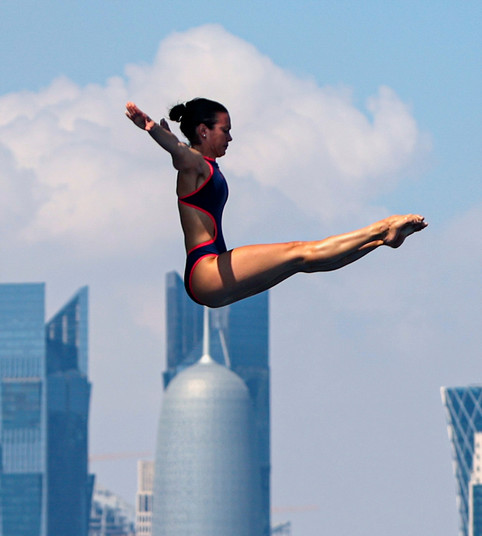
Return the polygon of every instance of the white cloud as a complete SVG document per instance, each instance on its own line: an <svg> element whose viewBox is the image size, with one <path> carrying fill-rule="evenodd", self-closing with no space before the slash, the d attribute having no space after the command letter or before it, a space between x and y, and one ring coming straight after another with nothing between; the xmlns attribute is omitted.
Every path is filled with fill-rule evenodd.
<svg viewBox="0 0 482 536"><path fill-rule="evenodd" d="M18 228L28 224L34 204L32 190L35 184L35 176L30 170L20 168L17 164L10 151L0 145L0 188L1 192L0 199L0 224L2 229L8 229L8 233L16 232Z"/></svg>
<svg viewBox="0 0 482 536"><path fill-rule="evenodd" d="M309 218L332 222L340 218L339 213L355 214L363 211L413 160L426 146L409 109L390 88L384 87L366 103L369 117L355 107L348 90L318 87L312 80L300 79L278 67L248 43L228 33L221 27L211 25L172 35L163 41L153 64L131 65L126 68L126 79L112 78L103 86L95 85L80 87L62 77L40 92L21 92L0 97L0 145L4 158L10 159L4 203L10 206L25 207L18 197L34 200L29 209L32 218L23 218L20 238L28 243L54 241L72 245L77 254L90 256L144 250L159 240L167 240L178 226L174 189L175 176L168 156L163 154L143 132L137 131L123 116L125 100L133 100L155 117L165 115L169 106L178 101L202 95L223 101L232 113L234 142L222 166L234 184L249 178L250 191L241 197L255 197L258 203L248 206L251 222L263 221L265 211L277 212L270 192L303 210ZM18 174L28 174L29 180L19 180ZM237 213L236 199L233 195L230 202Z"/></svg>

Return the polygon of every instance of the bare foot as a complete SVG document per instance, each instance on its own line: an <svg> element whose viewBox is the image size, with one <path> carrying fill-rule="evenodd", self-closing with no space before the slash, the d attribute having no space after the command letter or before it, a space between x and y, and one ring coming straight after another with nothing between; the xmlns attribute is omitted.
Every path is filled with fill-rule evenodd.
<svg viewBox="0 0 482 536"><path fill-rule="evenodd" d="M423 230L429 224L424 221L424 216L409 214L404 216L396 215L385 219L384 222L388 224L388 231L384 239L384 244L393 248L398 248L408 236L416 232Z"/></svg>

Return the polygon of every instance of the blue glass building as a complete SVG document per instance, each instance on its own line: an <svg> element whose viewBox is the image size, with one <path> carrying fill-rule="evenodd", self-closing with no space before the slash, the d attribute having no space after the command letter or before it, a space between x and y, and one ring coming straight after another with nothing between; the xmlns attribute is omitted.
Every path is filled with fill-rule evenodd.
<svg viewBox="0 0 482 536"><path fill-rule="evenodd" d="M455 476L457 483L457 505L459 513L459 536L482 536L482 484L481 479L482 469L479 459L482 452L482 386L464 387L450 388L442 387L441 392L443 403L446 409L449 438L451 442Z"/></svg>
<svg viewBox="0 0 482 536"><path fill-rule="evenodd" d="M222 308L210 310L210 355L214 361L226 365L242 379L247 386L254 410L259 471L262 489L262 499L263 535L269 535L270 531L270 422L269 377L269 310L268 293L266 292ZM169 272L166 277L167 365L167 369L164 373L164 383L165 389L179 372L198 361L202 354L203 320L203 308L190 300L185 291L183 282L177 272Z"/></svg>
<svg viewBox="0 0 482 536"><path fill-rule="evenodd" d="M0 284L0 445L1 449L0 490L1 535L6 536L87 536L90 496L93 480L87 473L87 432L90 385L87 378L87 288L82 288L56 316L45 326L45 285L31 284Z"/></svg>
<svg viewBox="0 0 482 536"><path fill-rule="evenodd" d="M46 361L44 327L44 285L0 285L0 391L1 409L0 430L2 461L0 472L2 526L2 536L26 536L46 534L46 463L47 426L45 381L46 377Z"/></svg>
<svg viewBox="0 0 482 536"><path fill-rule="evenodd" d="M46 324L47 384L47 498L48 535L86 536L88 531L93 479L88 477L88 417L90 394L87 365L88 361L87 335L88 329L88 292L85 286Z"/></svg>
<svg viewBox="0 0 482 536"><path fill-rule="evenodd" d="M472 531L471 536L478 536L482 535L482 483L472 483L471 487L470 504L472 505L471 509L472 511L469 517L469 523Z"/></svg>

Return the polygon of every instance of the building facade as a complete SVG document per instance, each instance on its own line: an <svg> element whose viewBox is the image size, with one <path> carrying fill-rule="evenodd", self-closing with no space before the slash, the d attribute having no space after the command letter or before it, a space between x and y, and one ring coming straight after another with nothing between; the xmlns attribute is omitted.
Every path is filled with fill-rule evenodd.
<svg viewBox="0 0 482 536"><path fill-rule="evenodd" d="M44 285L0 285L0 359L1 435L2 463L0 469L2 536L17 536L46 535L47 521L46 511L47 497L47 423L46 400L46 358L44 328Z"/></svg>
<svg viewBox="0 0 482 536"><path fill-rule="evenodd" d="M256 433L257 455L262 492L263 535L269 535L270 531L270 405L269 382L269 306L268 293L265 292L223 308L210 310L210 338L209 343L210 355L214 361L225 365L243 379L247 386L254 410L254 417ZM182 279L176 272L169 272L166 277L167 368L164 374L164 383L165 389L178 373L198 361L202 354L203 324L203 307L195 303L187 296Z"/></svg>
<svg viewBox="0 0 482 536"><path fill-rule="evenodd" d="M139 460L137 466L138 483L137 487L136 506L136 536L152 536L152 523L153 501L154 469L154 460Z"/></svg>
<svg viewBox="0 0 482 536"><path fill-rule="evenodd" d="M88 476L88 417L91 386L88 380L88 292L85 286L46 324L47 379L47 503L48 535L83 536L87 534L89 521L93 478Z"/></svg>
<svg viewBox="0 0 482 536"><path fill-rule="evenodd" d="M455 474L457 485L457 506L459 514L459 536L482 536L482 412L482 386L470 386L453 388L441 387L442 401L446 410L449 438L451 443Z"/></svg>
<svg viewBox="0 0 482 536"><path fill-rule="evenodd" d="M0 284L0 445L1 449L0 492L1 536L87 536L92 479L87 475L87 430L90 387L87 377L87 288L82 288L59 313L45 326L45 284Z"/></svg>
<svg viewBox="0 0 482 536"><path fill-rule="evenodd" d="M92 499L90 519L89 536L135 536L134 512L133 508L121 498L106 488L96 483Z"/></svg>
<svg viewBox="0 0 482 536"><path fill-rule="evenodd" d="M476 432L474 436L474 446L473 467L469 484L469 513L468 517L469 525L469 536L482 536L482 432Z"/></svg>

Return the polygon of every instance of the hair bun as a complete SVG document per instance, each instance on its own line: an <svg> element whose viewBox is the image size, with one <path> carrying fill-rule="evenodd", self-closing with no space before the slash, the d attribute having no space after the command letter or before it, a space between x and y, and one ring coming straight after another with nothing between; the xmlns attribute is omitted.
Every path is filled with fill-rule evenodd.
<svg viewBox="0 0 482 536"><path fill-rule="evenodd" d="M180 122L185 112L186 108L185 104L177 104L170 110L169 115L170 120L178 122Z"/></svg>

